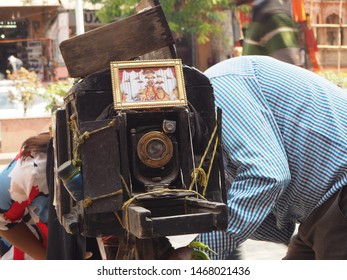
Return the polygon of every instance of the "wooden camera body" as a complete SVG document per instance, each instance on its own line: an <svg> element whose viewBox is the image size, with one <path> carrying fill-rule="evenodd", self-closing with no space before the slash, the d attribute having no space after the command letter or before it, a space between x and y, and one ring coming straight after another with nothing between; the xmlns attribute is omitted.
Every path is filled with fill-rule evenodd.
<svg viewBox="0 0 347 280"><path fill-rule="evenodd" d="M139 49L135 48L124 54L124 45L133 46L132 42L114 41L112 56L103 59L100 64L90 63L93 68L88 70L78 65L68 63L69 72L78 77L83 76L70 90L65 99L65 106L55 112L53 122L55 165L57 171L65 162L70 161L77 166L83 181L82 188L83 198L77 201L73 199L61 177L55 171L55 196L57 216L67 232L80 234L84 236L95 237L121 234L126 231L141 239L173 235L207 232L227 229L227 213L222 152L221 123L221 110L214 105L213 89L209 81L201 72L194 68L175 64L179 60L171 56L169 60L158 57L145 63L140 60L133 61L132 57L140 57L165 46L173 47L172 37L164 34L170 34L160 6L156 6L150 9L122 21L113 23L99 30L92 36L103 36L103 29L108 34L112 28L116 38L122 38L123 26L141 26L140 31L129 39L138 42L146 41L143 22L156 22L156 28L151 30L151 36L158 34L159 39L149 39L151 48ZM120 87L127 69L138 69L144 72L150 68L159 77L159 68L163 68L163 64L169 62L175 72L176 88L166 89L171 96L158 102L154 99L139 99L140 92L128 92ZM71 57L73 49L70 45L81 44L86 45L92 34L85 34L61 45L63 55L68 52L64 59L75 61ZM100 46L96 58L103 49L110 46ZM116 63L116 68L112 67L112 62ZM123 62L119 68L119 61Z"/></svg>

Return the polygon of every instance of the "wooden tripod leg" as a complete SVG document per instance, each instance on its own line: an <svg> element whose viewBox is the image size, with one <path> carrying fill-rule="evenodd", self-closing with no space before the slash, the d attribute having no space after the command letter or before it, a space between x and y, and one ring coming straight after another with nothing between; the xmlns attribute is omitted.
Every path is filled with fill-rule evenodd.
<svg viewBox="0 0 347 280"><path fill-rule="evenodd" d="M153 244L153 239L140 239L136 238L136 242L135 259L142 260L152 260L156 259L156 256Z"/></svg>
<svg viewBox="0 0 347 280"><path fill-rule="evenodd" d="M119 260L134 260L135 258L135 254L136 238L132 235L127 232L123 232L125 233L121 236L119 236L119 243L118 250L116 255L116 259Z"/></svg>
<svg viewBox="0 0 347 280"><path fill-rule="evenodd" d="M135 258L140 260L152 260L167 259L168 257L173 251L174 250L169 240L165 237L159 237L155 238L151 238L143 239L136 238L136 243Z"/></svg>

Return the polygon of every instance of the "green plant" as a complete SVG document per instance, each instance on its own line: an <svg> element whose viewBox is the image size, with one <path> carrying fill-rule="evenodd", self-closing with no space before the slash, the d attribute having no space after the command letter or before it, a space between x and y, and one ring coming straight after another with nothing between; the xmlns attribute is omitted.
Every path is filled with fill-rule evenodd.
<svg viewBox="0 0 347 280"><path fill-rule="evenodd" d="M184 34L196 34L198 42L203 43L208 42L211 34L221 33L225 16L222 11L235 8L233 0L201 0L197 1L179 0L166 0L160 2L171 30L175 36L176 39L182 38ZM88 2L94 3L102 3L103 7L98 11L97 15L102 22L105 23L126 17L133 14L135 7L139 0L88 0Z"/></svg>
<svg viewBox="0 0 347 280"><path fill-rule="evenodd" d="M342 88L347 89L347 73L345 72L343 72L337 73L331 70L327 70L329 71L321 71L319 74L328 80L332 82Z"/></svg>
<svg viewBox="0 0 347 280"><path fill-rule="evenodd" d="M73 84L73 79L68 79L60 81L52 82L46 87L46 91L42 95L42 97L48 101L48 103L46 107L46 110L52 113L53 112L58 108L62 106L64 101L63 99L65 95L66 95Z"/></svg>
<svg viewBox="0 0 347 280"><path fill-rule="evenodd" d="M23 106L23 116L26 116L27 111L34 103L35 99L44 89L37 75L34 71L29 71L23 67L18 70L12 73L8 71L7 74L8 79L13 81L13 85L16 90L10 90L9 94L9 98L12 102L19 101Z"/></svg>

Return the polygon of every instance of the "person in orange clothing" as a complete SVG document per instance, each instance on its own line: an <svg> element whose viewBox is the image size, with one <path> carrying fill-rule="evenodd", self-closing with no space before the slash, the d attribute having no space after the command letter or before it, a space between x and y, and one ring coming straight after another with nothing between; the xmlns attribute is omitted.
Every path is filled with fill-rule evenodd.
<svg viewBox="0 0 347 280"><path fill-rule="evenodd" d="M292 1L292 9L293 17L294 21L300 24L302 32L301 34L305 52L308 52L309 59L312 65L312 69L315 73L320 71L320 67L316 56L316 52L318 52L318 45L314 35L313 28L312 30L310 15L306 13L303 0Z"/></svg>

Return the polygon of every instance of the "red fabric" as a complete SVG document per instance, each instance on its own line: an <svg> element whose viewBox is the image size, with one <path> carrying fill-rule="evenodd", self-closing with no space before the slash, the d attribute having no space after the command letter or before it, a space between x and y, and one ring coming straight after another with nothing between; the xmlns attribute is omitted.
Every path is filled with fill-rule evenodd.
<svg viewBox="0 0 347 280"><path fill-rule="evenodd" d="M16 161L20 159L22 157L23 153L23 151L22 151L16 155L15 159Z"/></svg>
<svg viewBox="0 0 347 280"><path fill-rule="evenodd" d="M320 71L320 67L316 58L315 51L313 50L314 49L308 48L308 50L311 62L313 67L313 71L315 72L319 72Z"/></svg>
<svg viewBox="0 0 347 280"><path fill-rule="evenodd" d="M13 223L19 220L23 215L26 208L39 193L39 190L37 186L36 186L34 187L33 187L29 196L29 199L20 203L16 201L12 204L8 211L7 211L4 213L3 214L6 220L8 220L12 222Z"/></svg>
<svg viewBox="0 0 347 280"><path fill-rule="evenodd" d="M48 229L47 225L41 222L40 222L36 224L38 227L42 236L43 242L44 247L46 248L47 242L48 233Z"/></svg>
<svg viewBox="0 0 347 280"><path fill-rule="evenodd" d="M15 247L12 249L14 249L13 260L24 260L24 252L19 249Z"/></svg>
<svg viewBox="0 0 347 280"><path fill-rule="evenodd" d="M318 46L312 29L308 29L306 30L305 31L305 35L307 47L310 48L316 52L318 52Z"/></svg>
<svg viewBox="0 0 347 280"><path fill-rule="evenodd" d="M240 12L239 14L239 18L241 26L244 27L249 25L251 21L251 18L249 13Z"/></svg>

